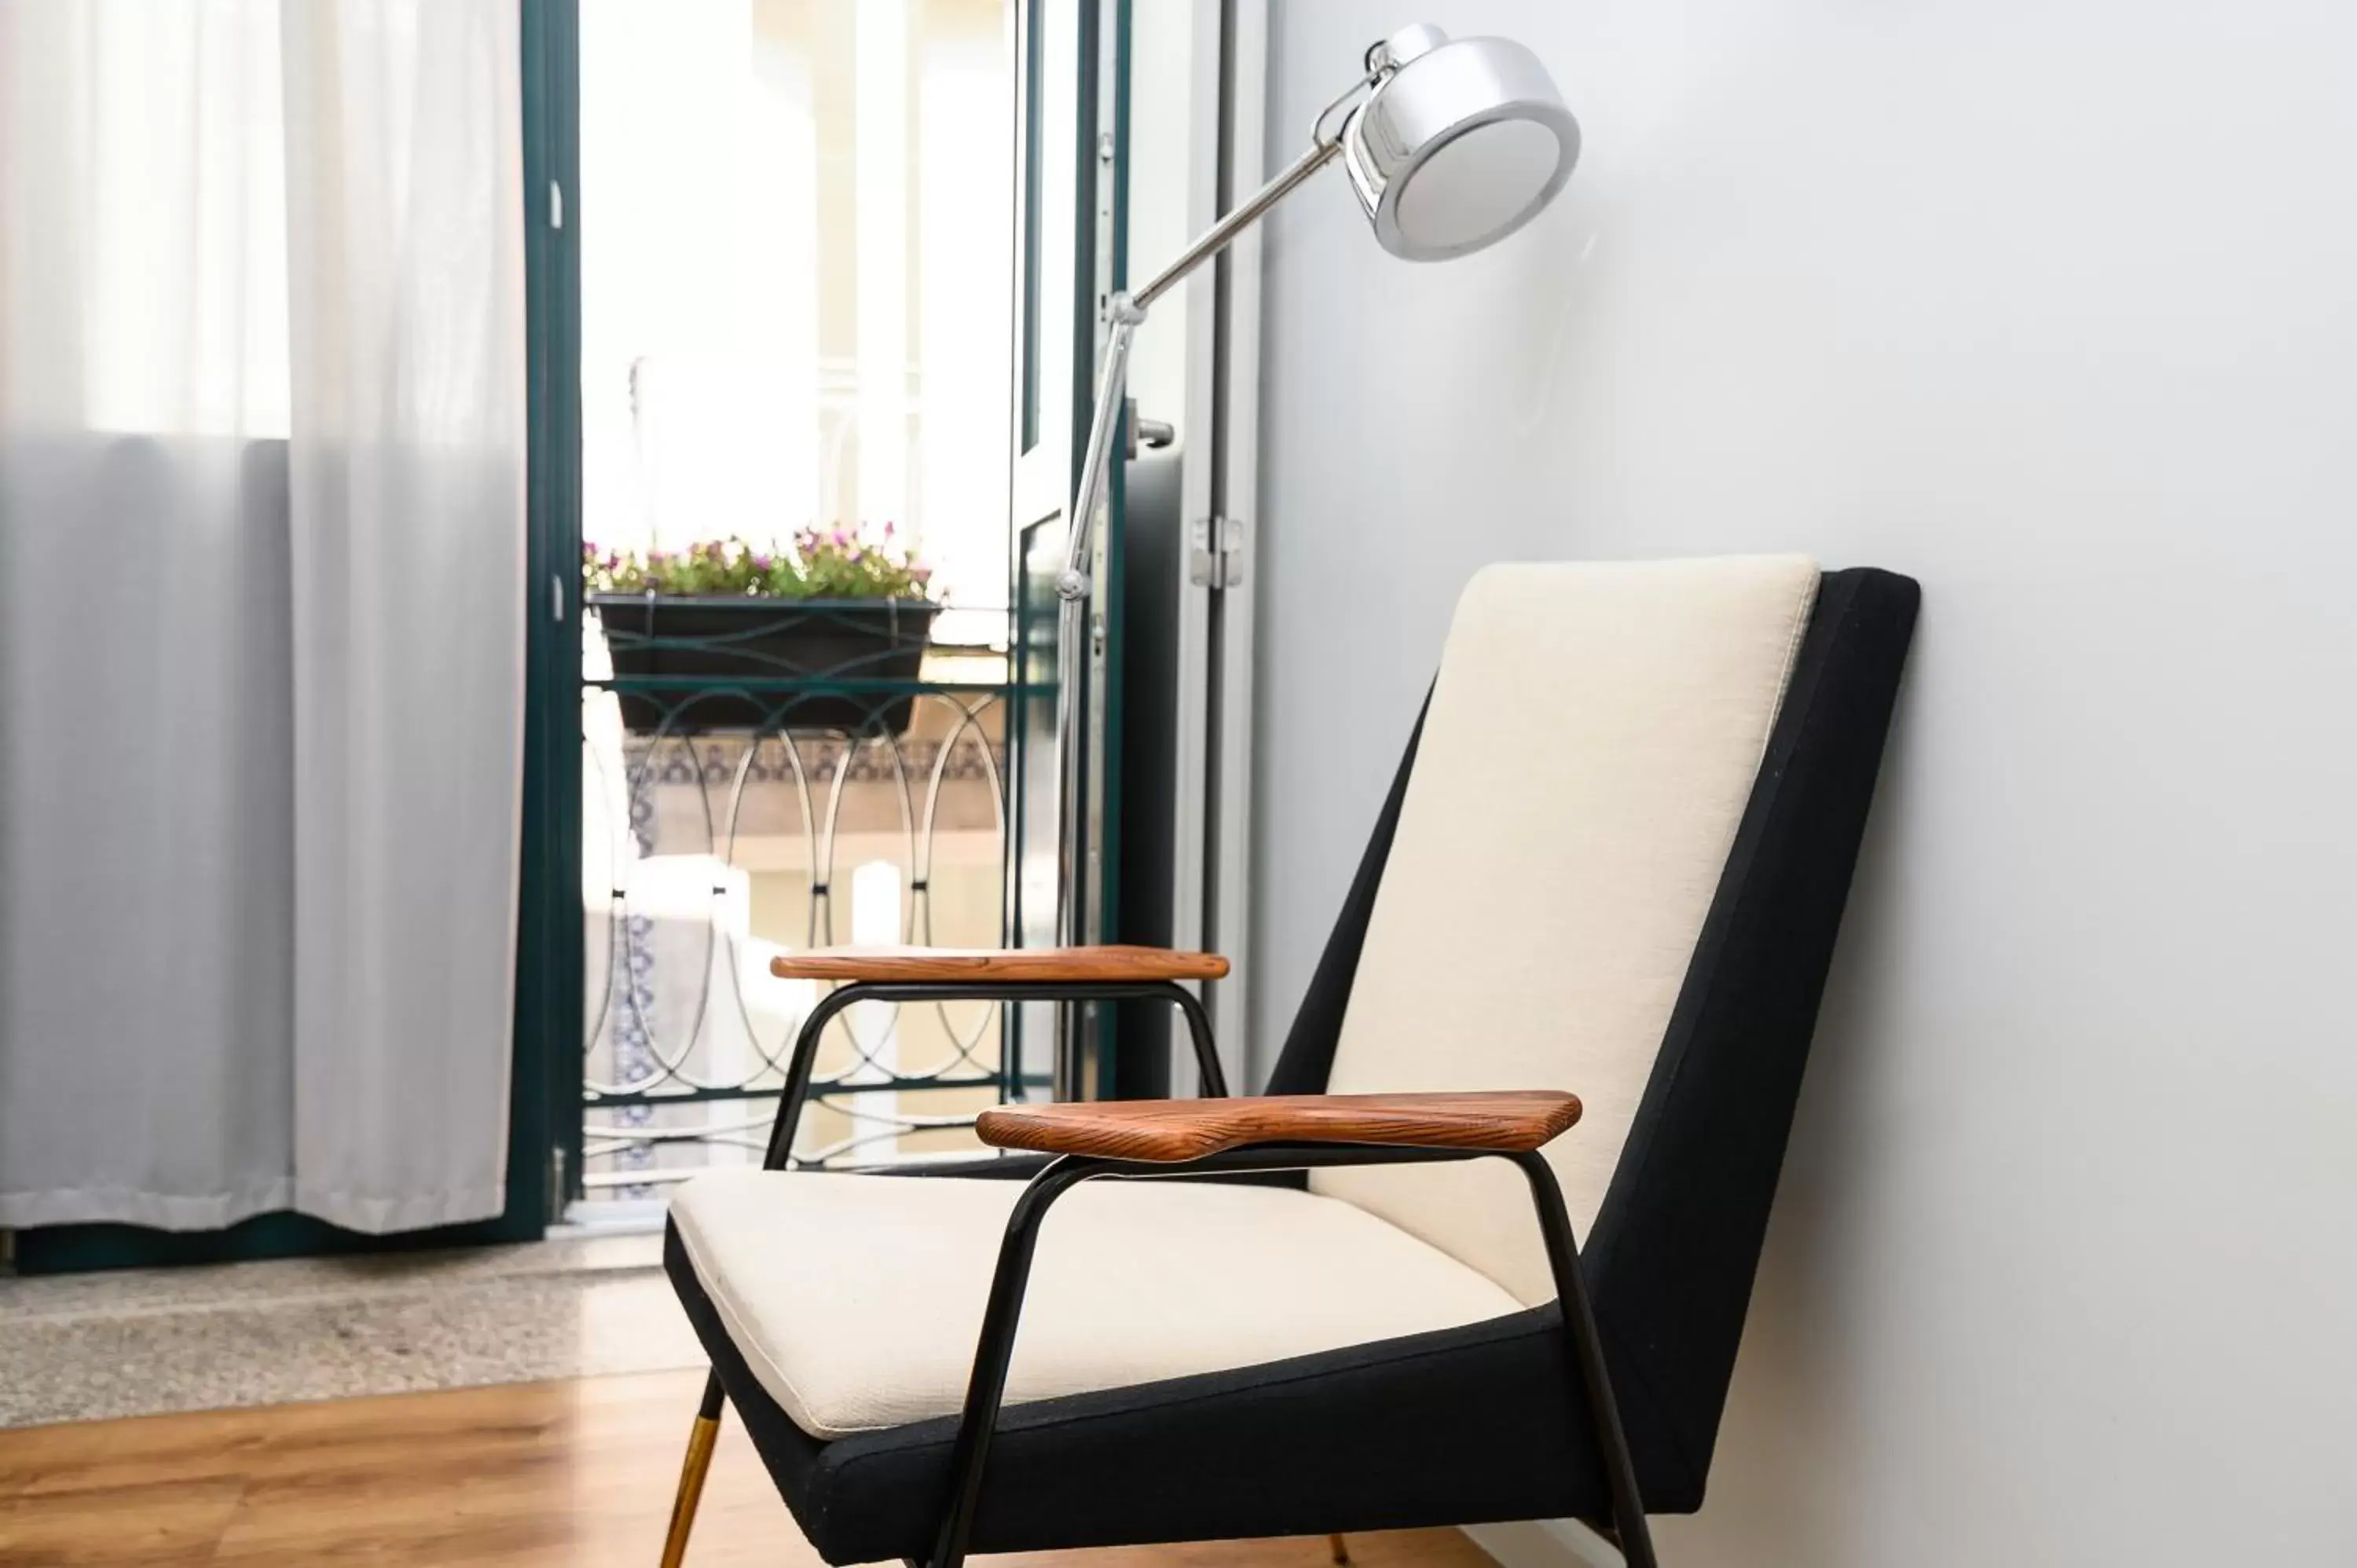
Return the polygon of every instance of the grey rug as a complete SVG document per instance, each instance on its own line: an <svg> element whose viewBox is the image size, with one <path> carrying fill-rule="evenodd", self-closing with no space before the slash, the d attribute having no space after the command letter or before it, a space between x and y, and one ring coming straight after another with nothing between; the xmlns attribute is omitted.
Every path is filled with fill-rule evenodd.
<svg viewBox="0 0 2357 1568"><path fill-rule="evenodd" d="M701 1366L704 1358L660 1268L660 1237L649 1234L576 1238L509 1248L362 1258L288 1260L219 1266L0 1280L0 1427Z"/></svg>

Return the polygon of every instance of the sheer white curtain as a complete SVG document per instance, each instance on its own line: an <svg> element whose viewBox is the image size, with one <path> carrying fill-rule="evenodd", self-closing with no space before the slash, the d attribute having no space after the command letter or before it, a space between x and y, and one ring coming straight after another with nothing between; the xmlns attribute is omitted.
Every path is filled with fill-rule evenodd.
<svg viewBox="0 0 2357 1568"><path fill-rule="evenodd" d="M522 706L525 396L517 0L0 0L0 1225L109 1219L199 1229L289 1206L363 1230L398 1230L484 1217L502 1208Z"/></svg>

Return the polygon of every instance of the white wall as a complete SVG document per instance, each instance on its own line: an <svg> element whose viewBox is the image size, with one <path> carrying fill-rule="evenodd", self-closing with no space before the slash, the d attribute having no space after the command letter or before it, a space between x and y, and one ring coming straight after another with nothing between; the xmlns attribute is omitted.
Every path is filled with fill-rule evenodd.
<svg viewBox="0 0 2357 1568"><path fill-rule="evenodd" d="M2357 1562L2357 10L2344 5L1638 0L1424 0L1426 20L1523 38L1549 62L1588 133L1587 157L1562 202L1511 244L1449 266L1409 267L1380 253L1332 178L1274 220L1267 255L1256 912L1262 1069L1308 973L1469 570L1485 560L1799 549L1919 575L1927 607L1798 1126L1706 1513L1661 1530L1679 1568ZM1410 16L1390 3L1278 7L1270 124L1304 129L1370 39Z"/></svg>

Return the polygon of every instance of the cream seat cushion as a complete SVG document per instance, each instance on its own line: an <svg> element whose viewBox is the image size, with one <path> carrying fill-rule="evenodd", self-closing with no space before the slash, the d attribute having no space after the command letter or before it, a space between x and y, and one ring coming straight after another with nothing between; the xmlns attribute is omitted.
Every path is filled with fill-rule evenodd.
<svg viewBox="0 0 2357 1568"><path fill-rule="evenodd" d="M1060 1197L1043 1221L1005 1396L1009 1404L1250 1365L1494 1318L1522 1309L1509 1292L1437 1249L1347 1202L1298 1190L1191 1181L1089 1182ZM1019 1180L741 1171L704 1175L681 1187L670 1212L688 1260L731 1338L764 1388L806 1434L824 1441L961 1411L991 1277Z"/></svg>

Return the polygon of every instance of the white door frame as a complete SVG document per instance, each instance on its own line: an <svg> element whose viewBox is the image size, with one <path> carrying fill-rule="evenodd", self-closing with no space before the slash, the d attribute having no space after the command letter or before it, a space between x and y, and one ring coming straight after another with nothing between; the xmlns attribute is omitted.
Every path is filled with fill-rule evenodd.
<svg viewBox="0 0 2357 1568"><path fill-rule="evenodd" d="M1095 279L1078 276L1082 138L1094 133L1080 124L1083 85L1107 80L1103 58L1082 58L1083 18L1108 9L1113 0L1021 0L1010 8L1010 47L1016 65L1012 345L1008 432L1010 586L1021 593L1028 531L1065 520L1082 428L1075 409L1089 380L1081 365L1077 298ZM1045 938L1075 854L1063 806L1065 784L1045 758L1026 761L1008 801L1009 850L1006 872L1011 940L1025 946ZM1082 1054L1067 1036L1072 1010L1060 1003L1017 1003L1008 1008L1010 1027L1019 1015L1026 1069L1036 1063L1045 1043L1058 1093L1077 1096L1087 1091L1071 1065ZM1100 917L1093 898L1084 901L1081 941L1096 940ZM1055 853L1042 855L1035 831L1014 832L1035 812L1048 819L1044 835ZM1017 680L1028 680L1028 650L1010 637L1009 655ZM1063 555L1063 535L1040 540L1051 573ZM1037 734L1017 735L1009 725L1009 746L1038 744ZM1038 788L1040 767L1049 768L1051 788ZM1028 65L1037 35L1038 70ZM1035 202L1039 233L1031 232Z"/></svg>
<svg viewBox="0 0 2357 1568"><path fill-rule="evenodd" d="M1213 544L1227 564L1210 650L1216 678L1209 789L1213 831L1207 875L1211 921L1207 936L1236 966L1215 988L1211 1012L1232 1083L1256 1089L1254 1068L1272 1062L1277 1043L1249 1040L1250 940L1256 596L1260 575L1253 564L1258 524L1258 454L1263 231L1256 226L1239 237L1218 268L1226 309L1220 334L1222 414L1218 424L1218 484L1211 515L1227 523L1228 538ZM1232 0L1222 106L1226 150L1222 207L1259 187L1266 174L1265 111L1268 0Z"/></svg>

